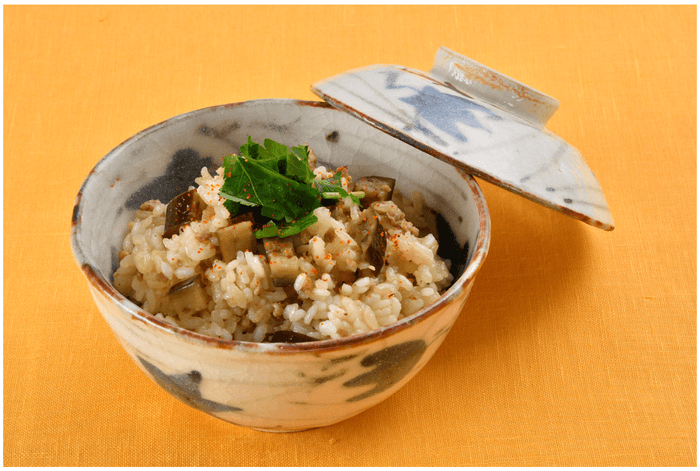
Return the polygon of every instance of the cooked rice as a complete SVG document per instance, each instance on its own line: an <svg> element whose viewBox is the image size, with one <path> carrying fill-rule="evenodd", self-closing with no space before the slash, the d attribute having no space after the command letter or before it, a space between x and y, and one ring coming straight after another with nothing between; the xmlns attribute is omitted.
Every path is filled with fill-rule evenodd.
<svg viewBox="0 0 700 471"><path fill-rule="evenodd" d="M317 339L333 339L369 331L388 325L414 313L435 301L452 282L448 261L438 257L433 215L418 191L406 197L395 189L392 201L378 203L376 211L383 214L395 224L388 232L386 263L377 276L373 275L368 261L364 259L358 244L348 233L353 224L359 224L362 210L347 197L333 208L321 207L313 211L319 221L292 238L302 269L291 287L274 287L266 257L247 251L238 253L236 259L227 264L223 262L215 231L229 225L229 214L218 191L224 181L222 167L213 176L204 168L196 181L198 193L207 204L201 221L191 223L169 239L163 239L166 205L156 200L147 201L138 209L123 243L119 267L113 276L117 290L162 320L202 334L223 339L260 342L275 331L293 331ZM203 274L207 299L185 309L173 309L169 293L171 287L198 274ZM322 166L314 170L317 178L329 178L334 174ZM343 177L343 186L348 189L348 179Z"/></svg>

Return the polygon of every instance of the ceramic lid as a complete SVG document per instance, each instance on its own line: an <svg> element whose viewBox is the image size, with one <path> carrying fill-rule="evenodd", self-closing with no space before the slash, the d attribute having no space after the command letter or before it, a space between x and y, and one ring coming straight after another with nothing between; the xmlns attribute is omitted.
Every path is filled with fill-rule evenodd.
<svg viewBox="0 0 700 471"><path fill-rule="evenodd" d="M485 180L545 206L604 230L613 230L614 223L600 185L578 151L544 126L560 105L557 100L443 47L437 53L432 70L425 72L396 65L376 65L349 71L314 84L311 90L328 103L417 148Z"/></svg>

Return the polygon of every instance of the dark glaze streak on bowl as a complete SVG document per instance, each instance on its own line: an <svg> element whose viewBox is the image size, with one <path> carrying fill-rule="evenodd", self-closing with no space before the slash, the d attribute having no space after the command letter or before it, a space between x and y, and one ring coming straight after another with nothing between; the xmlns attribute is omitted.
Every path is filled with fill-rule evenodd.
<svg viewBox="0 0 700 471"><path fill-rule="evenodd" d="M79 224L80 220L80 205L82 197L82 191L81 191L77 194L76 199L74 205L71 222L71 226L74 228L75 227Z"/></svg>
<svg viewBox="0 0 700 471"><path fill-rule="evenodd" d="M169 201L173 198L187 189L200 174L202 167L206 166L209 170L213 170L213 157L201 157L199 153L193 149L185 148L177 151L173 154L164 174L156 178L133 193L127 200L125 204L127 209L136 210L146 201L156 199L163 201Z"/></svg>
<svg viewBox="0 0 700 471"><path fill-rule="evenodd" d="M337 364L349 361L361 355L359 354L351 354L353 355L348 355L335 358L329 360L329 363L333 364Z"/></svg>
<svg viewBox="0 0 700 471"><path fill-rule="evenodd" d="M473 253L471 259L469 266L476 266L478 271L481 267L488 252L490 241L490 237L481 237L485 234L490 234L490 221L489 212L483 195L477 184L469 174L458 169L462 177L468 184L474 196L474 201L478 208L480 235ZM475 276L476 272L470 275Z"/></svg>
<svg viewBox="0 0 700 471"><path fill-rule="evenodd" d="M200 384L202 380L202 376L200 372L196 370L181 374L167 374L154 365L139 356L138 359L145 369L159 386L176 398L187 405L204 412L212 415L217 412L239 412L244 410L240 407L223 404L203 397L200 390Z"/></svg>
<svg viewBox="0 0 700 471"><path fill-rule="evenodd" d="M349 371L346 369L342 369L337 372L328 375L315 377L310 379L309 383L313 385L320 385L332 380L339 378L345 375Z"/></svg>
<svg viewBox="0 0 700 471"><path fill-rule="evenodd" d="M240 128L241 126L238 122L234 122L221 129L218 129L214 127L211 127L205 124L199 128L199 133L203 135L217 139L227 143L233 147L239 147L227 137L230 133Z"/></svg>
<svg viewBox="0 0 700 471"><path fill-rule="evenodd" d="M361 360L361 366L372 369L343 383L342 385L350 388L373 385L374 387L355 396L348 398L347 402L359 401L388 389L403 379L420 360L427 349L427 344L422 339L405 342L385 348L367 356Z"/></svg>
<svg viewBox="0 0 700 471"><path fill-rule="evenodd" d="M264 124L266 125L261 125L261 128L270 130L276 133L281 134L288 134L289 132L289 126L285 125L269 124Z"/></svg>
<svg viewBox="0 0 700 471"><path fill-rule="evenodd" d="M333 109L334 107L325 102L315 101L296 100L296 103L301 106L307 106L316 107L320 108Z"/></svg>

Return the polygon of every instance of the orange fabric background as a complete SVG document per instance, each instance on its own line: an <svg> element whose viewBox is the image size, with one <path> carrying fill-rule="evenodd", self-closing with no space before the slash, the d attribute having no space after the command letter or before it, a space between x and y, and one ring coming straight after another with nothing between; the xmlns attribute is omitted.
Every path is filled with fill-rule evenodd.
<svg viewBox="0 0 700 471"><path fill-rule="evenodd" d="M78 7L4 6L4 418L4 465L137 465L317 465L690 466L696 464L696 182L696 7L517 6L291 7ZM438 353L408 385L380 405L340 424L299 434L268 434L237 427L188 408L155 386L124 353L96 308L70 251L70 218L76 192L91 168L108 151L139 130L177 114L212 105L268 97L317 98L309 91L312 83L345 70L382 62L428 70L441 44L558 98L563 105L547 126L581 151L604 188L617 228L605 233L483 182L492 217L493 237L490 252L464 311Z"/></svg>

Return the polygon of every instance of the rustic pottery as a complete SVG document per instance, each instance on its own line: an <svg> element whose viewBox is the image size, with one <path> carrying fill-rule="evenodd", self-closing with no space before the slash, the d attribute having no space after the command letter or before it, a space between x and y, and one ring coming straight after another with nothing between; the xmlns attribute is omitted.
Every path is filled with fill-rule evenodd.
<svg viewBox="0 0 700 471"><path fill-rule="evenodd" d="M296 431L332 424L362 412L391 395L419 371L434 354L462 309L477 273L486 256L490 238L490 221L484 198L475 180L469 175L414 148L323 103L288 100L259 100L208 108L181 115L140 132L113 150L98 163L80 189L73 214L72 247L98 308L128 354L145 373L170 394L193 407L235 424L270 431ZM236 151L250 136L257 141L269 138L288 145L307 143L321 160L335 166L349 165L352 175L393 175L400 190L420 189L425 195L427 204L440 210L455 234L455 259L463 259L456 282L436 303L410 317L379 330L342 339L295 344L264 344L219 340L174 327L144 311L117 292L111 284L128 221L142 202L156 197L166 202L191 184L205 165L212 170L220 166L222 157Z"/></svg>
<svg viewBox="0 0 700 471"><path fill-rule="evenodd" d="M83 271L96 304L127 353L146 374L173 396L194 408L235 424L267 431L295 431L333 424L358 414L393 394L421 369L437 350L461 311L490 246L490 221L486 203L473 175L601 229L610 230L615 227L600 186L578 151L544 127L559 105L556 100L445 48L439 49L432 71L423 72L398 66L379 65L351 71L313 85L312 90L328 103L280 99L258 100L211 107L180 115L138 133L107 154L92 170L80 189L73 212L71 241L75 259ZM234 152L251 136L257 142L269 138L290 146L307 143L323 163L333 166L348 165L352 176L381 175L397 178L397 187L406 194L417 188L424 194L428 205L440 211L454 233L451 254L456 281L436 303L392 325L370 332L341 339L292 344L255 343L219 340L174 327L137 307L111 286L127 224L141 203L152 198L168 201L191 185L205 165L212 171L220 166L222 157Z"/></svg>

